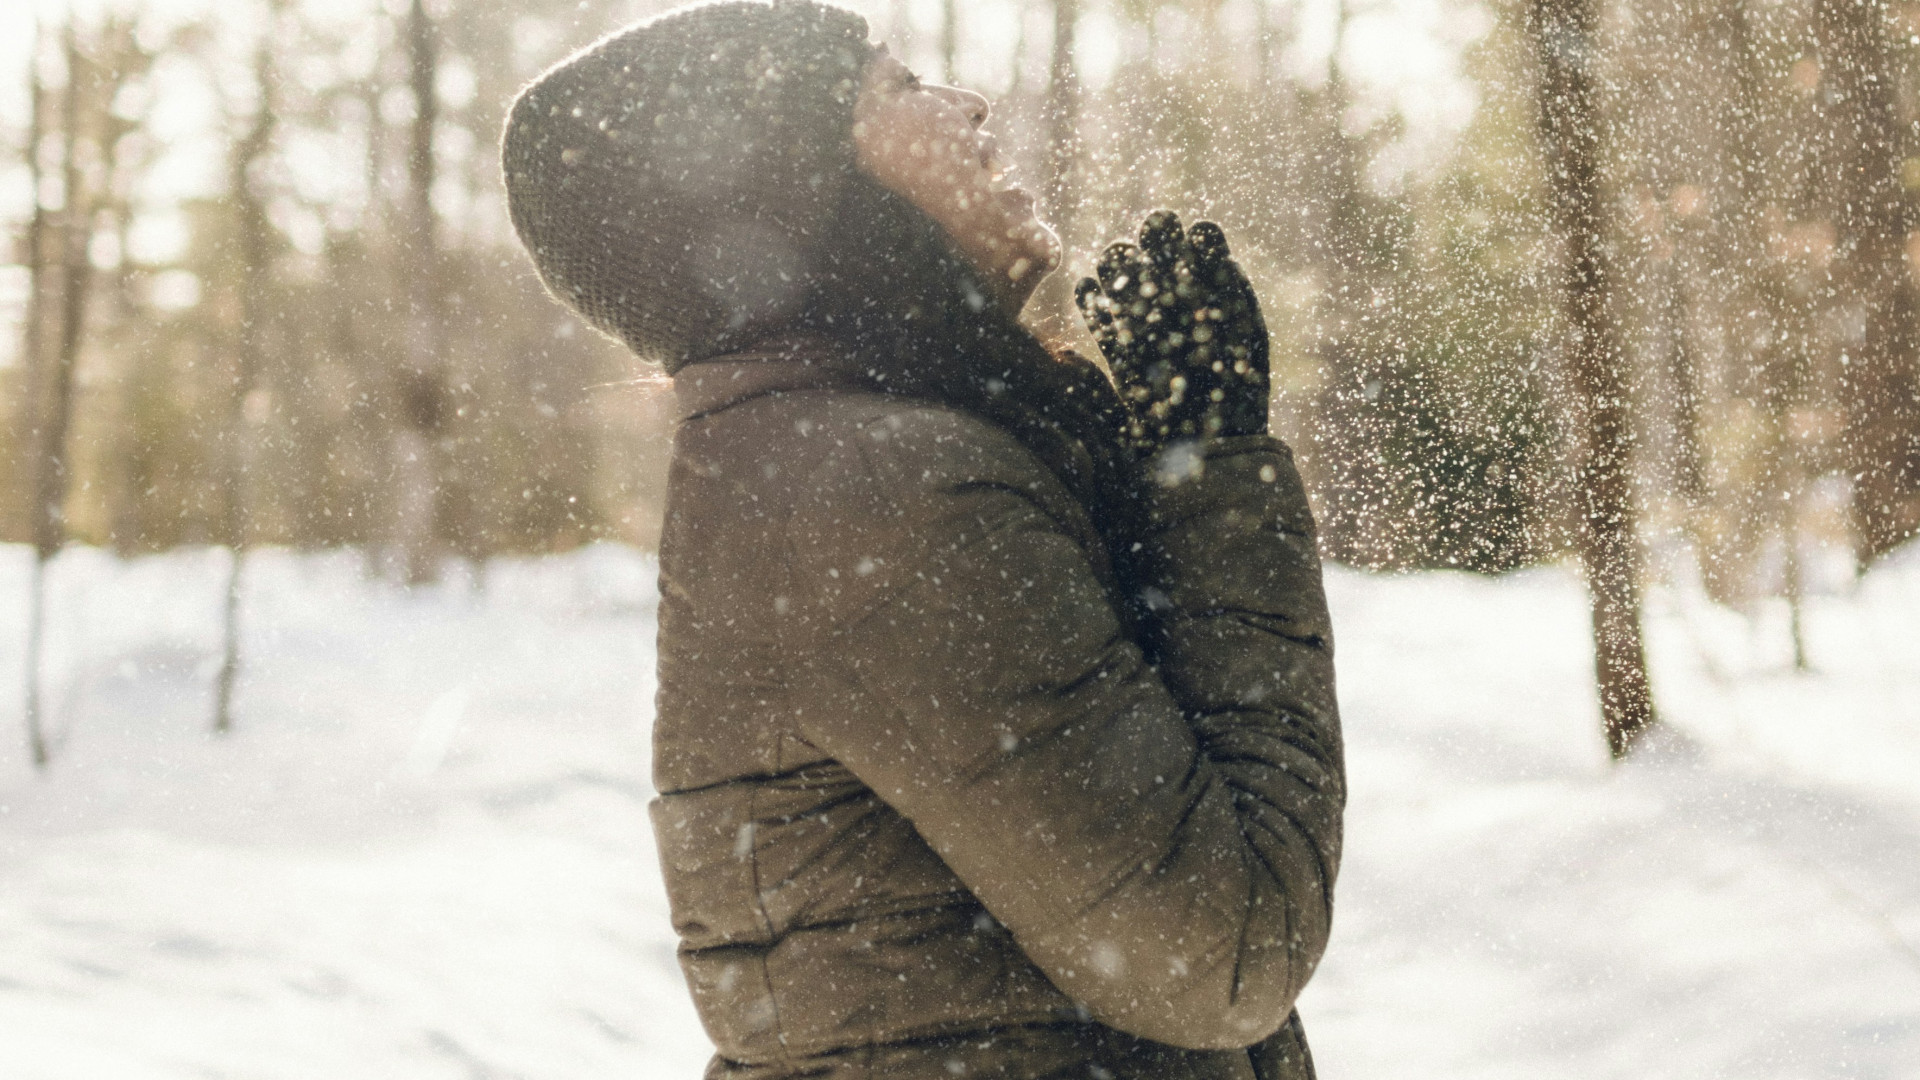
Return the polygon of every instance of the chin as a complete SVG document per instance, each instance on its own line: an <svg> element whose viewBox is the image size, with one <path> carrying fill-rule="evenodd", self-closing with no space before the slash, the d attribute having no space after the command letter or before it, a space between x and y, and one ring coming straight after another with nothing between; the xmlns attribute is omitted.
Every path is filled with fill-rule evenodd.
<svg viewBox="0 0 1920 1080"><path fill-rule="evenodd" d="M1035 219L1033 224L1038 242L1032 257L1036 265L1035 272L1036 280L1057 269L1061 264L1063 257L1063 246L1056 232L1045 223Z"/></svg>
<svg viewBox="0 0 1920 1080"><path fill-rule="evenodd" d="M1048 274L1059 267L1063 257L1062 245L1056 233L1045 223L1034 217L1030 217L1008 232L1022 236L1023 242L1016 260L1009 265L1009 277L1016 286L1029 292ZM1011 270L1023 263L1027 264L1018 277L1013 276Z"/></svg>
<svg viewBox="0 0 1920 1080"><path fill-rule="evenodd" d="M1026 206L1023 213L1005 213L984 221L969 222L963 231L949 229L950 236L975 240L972 245L960 244L1000 301L1018 311L1045 277L1058 266L1062 258L1062 246L1056 234Z"/></svg>

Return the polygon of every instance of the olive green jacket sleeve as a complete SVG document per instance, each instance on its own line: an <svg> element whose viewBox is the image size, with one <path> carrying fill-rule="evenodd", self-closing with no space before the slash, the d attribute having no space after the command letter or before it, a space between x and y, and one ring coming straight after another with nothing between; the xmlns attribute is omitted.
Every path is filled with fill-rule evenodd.
<svg viewBox="0 0 1920 1080"><path fill-rule="evenodd" d="M942 410L922 410L840 438L795 501L786 583L813 634L800 644L804 667L834 708L800 719L805 734L903 814L1056 985L1110 1027L1193 1050L1250 1047L1280 1029L1327 943L1344 789L1328 622L1307 502L1286 447L1265 436L1221 441L1175 485L1151 485L1152 527L1140 540L1160 617L1152 664L1120 627L1091 555L1084 516L1038 463L996 429Z"/></svg>

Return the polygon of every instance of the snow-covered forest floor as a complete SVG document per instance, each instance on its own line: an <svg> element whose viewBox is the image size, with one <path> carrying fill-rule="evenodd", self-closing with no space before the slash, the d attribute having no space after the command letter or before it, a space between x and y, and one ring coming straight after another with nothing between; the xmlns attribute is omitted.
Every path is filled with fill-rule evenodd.
<svg viewBox="0 0 1920 1080"><path fill-rule="evenodd" d="M708 1052L681 985L645 814L654 609L651 562L618 548L594 548L563 557L492 564L483 587L462 579L412 594L364 580L356 556L262 553L253 564L237 732L222 741L205 737L223 553L197 550L126 562L83 548L55 564L49 665L60 748L50 776L29 774L16 728L23 603L0 626L0 686L0 1076L10 1080L209 1078L696 1078ZM1807 604L1812 674L1792 671L1783 608L1737 616L1684 589L1655 590L1649 617L1656 687L1672 729L1640 761L1609 769L1595 728L1582 591L1569 573L1546 569L1494 581L1450 574L1380 577L1331 572L1353 793L1335 942L1302 1007L1325 1079L1920 1077L1920 550L1861 581L1835 584ZM0 548L0 595L24 597L28 554Z"/></svg>

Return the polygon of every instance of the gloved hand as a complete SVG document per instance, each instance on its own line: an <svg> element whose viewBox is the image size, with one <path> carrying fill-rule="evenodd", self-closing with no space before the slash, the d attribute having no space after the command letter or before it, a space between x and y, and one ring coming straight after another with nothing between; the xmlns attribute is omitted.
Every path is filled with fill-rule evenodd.
<svg viewBox="0 0 1920 1080"><path fill-rule="evenodd" d="M1144 457L1156 454L1174 442L1212 437L1264 433L1268 430L1269 338L1259 306L1246 276L1232 259L1222 230L1214 222L1199 222L1188 233L1172 211L1157 211L1144 221L1138 246L1119 241L1107 247L1097 268L1098 279L1083 278L1074 293L1081 312L1107 360L1130 417L1123 439Z"/></svg>

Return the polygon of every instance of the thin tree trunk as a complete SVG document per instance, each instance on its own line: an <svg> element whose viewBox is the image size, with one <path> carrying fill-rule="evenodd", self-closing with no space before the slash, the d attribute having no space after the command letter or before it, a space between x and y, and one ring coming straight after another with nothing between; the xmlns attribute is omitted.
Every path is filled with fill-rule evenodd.
<svg viewBox="0 0 1920 1080"><path fill-rule="evenodd" d="M58 329L43 445L37 489L38 522L42 530L35 540L37 549L50 556L64 541L65 526L64 503L68 480L66 442L71 423L74 376L83 339L86 304L93 274L89 254L93 206L82 177L82 160L77 148L82 140L84 82L91 75L71 20L63 31L68 79L62 107L63 149L60 185L64 202L59 240L61 278Z"/></svg>
<svg viewBox="0 0 1920 1080"><path fill-rule="evenodd" d="M911 11L912 6L909 0L891 0L888 15L888 33L894 53L903 63L910 63L913 38Z"/></svg>
<svg viewBox="0 0 1920 1080"><path fill-rule="evenodd" d="M1692 311L1691 292L1684 279L1685 269L1677 253L1667 261L1668 290L1666 319L1669 333L1668 348L1669 375L1674 392L1674 446L1673 479L1689 513L1696 511L1707 497L1706 474L1699 441L1700 388L1691 330Z"/></svg>
<svg viewBox="0 0 1920 1080"><path fill-rule="evenodd" d="M1016 14L1017 23L1016 36L1012 52L1010 78L1004 96L1009 100L1018 99L1025 84L1024 75L1028 57L1029 35L1027 11L1021 10Z"/></svg>
<svg viewBox="0 0 1920 1080"><path fill-rule="evenodd" d="M41 671L44 631L46 560L36 554L29 583L28 631L26 645L26 682L25 699L27 739L31 763L37 771L43 771L50 762L50 748L41 714Z"/></svg>
<svg viewBox="0 0 1920 1080"><path fill-rule="evenodd" d="M1400 525L1409 508L1399 496L1381 493L1392 488L1373 454L1381 423L1370 396L1400 377L1386 360L1394 348L1381 337L1381 312L1372 305L1376 287L1392 288L1391 271L1370 257L1379 223L1364 190L1368 153L1365 137L1348 133L1344 124L1352 100L1341 66L1341 54L1354 10L1344 0L1336 4L1324 86L1303 96L1306 184L1303 192L1313 207L1306 246L1323 285L1315 311L1315 355L1326 377L1319 396L1321 404L1308 418L1317 461L1327 470L1327 510L1322 526L1322 550L1335 558L1366 567L1400 565L1420 542Z"/></svg>
<svg viewBox="0 0 1920 1080"><path fill-rule="evenodd" d="M1735 264L1755 268L1743 278L1752 295L1741 306L1752 306L1761 317L1764 345L1757 349L1753 366L1763 407L1763 454L1771 465L1770 480L1761 490L1730 493L1734 499L1756 500L1762 505L1739 507L1740 514L1758 516L1761 530L1778 537L1784 550L1784 591L1789 607L1789 630L1796 671L1810 668L1802 615L1804 574L1800 556L1799 508L1809 472L1800 441L1789 422L1795 410L1806 404L1811 334L1803 301L1796 299L1790 268L1767 250L1764 208L1768 203L1769 170L1794 157L1768 154L1760 118L1768 80L1754 16L1745 3L1730 0L1726 7L1736 95L1726 118L1734 136L1736 197L1730 218L1734 227ZM1796 178L1804 186L1805 173Z"/></svg>
<svg viewBox="0 0 1920 1080"><path fill-rule="evenodd" d="M252 172L270 147L276 122L272 44L279 4L269 10L269 29L258 45L255 62L257 108L248 130L231 152L228 191L237 215L240 254L239 317L224 450L223 535L232 553L223 604L221 665L216 679L213 730L223 735L232 728L231 703L240 665L238 616L251 528L248 489L252 445L246 416L247 402L256 389L261 356L262 322L267 316L266 279L270 257L269 222Z"/></svg>
<svg viewBox="0 0 1920 1080"><path fill-rule="evenodd" d="M1046 195L1054 226L1064 243L1069 243L1073 224L1072 173L1077 157L1077 134L1079 119L1079 88L1074 56L1080 0L1053 0L1054 25L1046 115L1047 158Z"/></svg>
<svg viewBox="0 0 1920 1080"><path fill-rule="evenodd" d="M1333 38L1330 44L1327 59L1327 73L1330 90L1335 99L1345 104L1344 76L1341 65L1345 39L1353 14L1349 0L1336 0Z"/></svg>
<svg viewBox="0 0 1920 1080"><path fill-rule="evenodd" d="M46 136L46 89L41 70L42 27L36 15L28 57L29 123L23 156L27 170L32 206L24 238L29 280L28 296L23 319L22 362L29 378L28 391L21 404L20 429L28 432L30 441L38 438L40 380L44 335L44 311L47 301L47 261L45 252L49 218L41 193L45 171L41 156Z"/></svg>
<svg viewBox="0 0 1920 1080"><path fill-rule="evenodd" d="M1598 695L1610 754L1622 758L1655 719L1643 645L1637 543L1631 485L1631 435L1620 345L1607 307L1610 284L1604 241L1607 226L1599 172L1601 145L1595 86L1596 14L1593 0L1534 0L1527 14L1540 65L1539 120L1554 219L1566 247L1563 275L1567 316L1572 330L1572 375L1585 417L1578 486L1584 499L1581 553L1590 592Z"/></svg>
<svg viewBox="0 0 1920 1080"><path fill-rule="evenodd" d="M1818 0L1814 27L1822 62L1818 148L1821 186L1832 197L1836 242L1827 301L1843 308L1842 324L1860 327L1859 337L1844 341L1840 382L1846 402L1843 459L1854 480L1851 511L1856 534L1856 559L1862 568L1920 531L1920 371L1916 371L1916 310L1905 264L1904 242L1911 222L1899 180L1904 158L1896 81L1885 27L1889 16L1885 0Z"/></svg>
<svg viewBox="0 0 1920 1080"><path fill-rule="evenodd" d="M91 268L88 249L91 235L92 204L83 186L78 145L82 137L82 96L90 73L70 18L61 34L67 75L61 103L62 155L60 182L63 204L57 236L59 279L59 316L50 371L43 361L46 383L36 389L37 405L42 408L32 490L32 537L35 551L33 621L28 638L26 723L33 762L38 769L47 766L51 751L45 732L41 678L46 564L64 544L66 527L64 505L68 479L66 444L71 421L74 376L82 339Z"/></svg>
<svg viewBox="0 0 1920 1080"><path fill-rule="evenodd" d="M1782 511L1788 525L1783 531L1785 543L1784 562L1785 589L1789 610L1789 632L1792 649L1794 669L1800 673L1811 670L1804 625L1804 571L1798 548L1797 500L1786 505Z"/></svg>
<svg viewBox="0 0 1920 1080"><path fill-rule="evenodd" d="M30 534L36 552L30 574L24 689L24 714L29 755L36 770L48 764L48 749L40 713L40 665L43 631L45 558L41 550L43 510L38 501L41 431L44 403L44 327L49 268L45 250L49 216L40 192L45 175L41 155L46 133L46 89L41 70L42 27L36 16L28 62L30 118L25 150L32 207L25 238L29 286L23 321L22 361L28 376L28 389L21 404L20 428L27 433L30 474L25 478Z"/></svg>
<svg viewBox="0 0 1920 1080"><path fill-rule="evenodd" d="M446 409L444 366L438 354L440 325L436 221L430 197L435 178L434 131L438 116L436 89L438 63L436 30L421 0L411 0L406 23L410 91L416 107L410 130L404 260L407 298L406 349L397 385L401 423L392 450L396 475L394 539L404 578L411 585L433 580L438 568L437 531L440 499L437 439Z"/></svg>
<svg viewBox="0 0 1920 1080"><path fill-rule="evenodd" d="M942 17L940 47L941 45L942 81L948 84L954 84L957 78L956 62L957 48L957 0L941 0L941 13Z"/></svg>
<svg viewBox="0 0 1920 1080"><path fill-rule="evenodd" d="M1275 69L1275 32L1271 8L1271 0L1254 0L1257 78L1263 90L1270 90L1274 81Z"/></svg>

